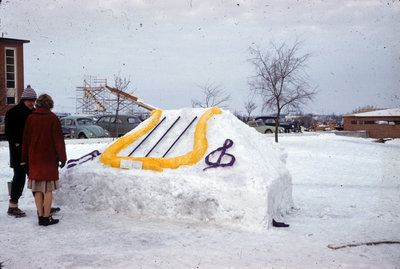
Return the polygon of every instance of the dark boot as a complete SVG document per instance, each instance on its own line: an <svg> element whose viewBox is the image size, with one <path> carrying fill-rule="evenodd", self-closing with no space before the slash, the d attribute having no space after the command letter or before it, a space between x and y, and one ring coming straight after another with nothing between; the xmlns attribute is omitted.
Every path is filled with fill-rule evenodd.
<svg viewBox="0 0 400 269"><path fill-rule="evenodd" d="M273 219L272 223L274 227L289 227L289 225L282 222L278 222Z"/></svg>
<svg viewBox="0 0 400 269"><path fill-rule="evenodd" d="M48 216L50 217L39 217L39 221L39 225L46 226L56 224L59 222L59 219L55 219L51 217L53 216ZM42 222L40 219L40 218L42 218Z"/></svg>
<svg viewBox="0 0 400 269"><path fill-rule="evenodd" d="M42 224L43 226L45 222L45 218L40 216L38 216L38 224L42 226Z"/></svg>
<svg viewBox="0 0 400 269"><path fill-rule="evenodd" d="M21 217L25 217L26 216L25 212L24 212L17 207L9 207L7 213L9 214L7 215L13 216L17 218Z"/></svg>

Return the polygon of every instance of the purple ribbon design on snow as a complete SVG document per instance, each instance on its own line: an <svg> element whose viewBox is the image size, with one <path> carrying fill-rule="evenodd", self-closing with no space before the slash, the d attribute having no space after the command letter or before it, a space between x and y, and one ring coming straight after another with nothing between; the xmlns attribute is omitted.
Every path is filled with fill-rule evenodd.
<svg viewBox="0 0 400 269"><path fill-rule="evenodd" d="M77 165L82 164L88 161L90 161L97 157L98 156L102 154L97 150L95 150L77 159L74 159L68 160L67 165L67 169L71 168Z"/></svg>
<svg viewBox="0 0 400 269"><path fill-rule="evenodd" d="M226 139L222 147L220 147L213 151L206 157L205 161L208 166L209 167L204 168L203 171L210 168L222 167L231 166L233 165L235 161L235 157L232 154L226 153L226 150L232 146L233 145L233 141L229 139ZM219 157L217 161L215 162L211 162L210 159L213 155L217 153L217 152L221 152ZM225 155L226 156L230 157L230 161L227 163L221 163L222 159Z"/></svg>

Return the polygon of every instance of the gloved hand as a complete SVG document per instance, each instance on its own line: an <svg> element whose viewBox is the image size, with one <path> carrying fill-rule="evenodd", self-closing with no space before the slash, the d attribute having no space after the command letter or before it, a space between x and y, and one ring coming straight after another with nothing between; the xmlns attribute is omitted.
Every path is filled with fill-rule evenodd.
<svg viewBox="0 0 400 269"><path fill-rule="evenodd" d="M62 168L65 166L66 162L60 162L59 167Z"/></svg>

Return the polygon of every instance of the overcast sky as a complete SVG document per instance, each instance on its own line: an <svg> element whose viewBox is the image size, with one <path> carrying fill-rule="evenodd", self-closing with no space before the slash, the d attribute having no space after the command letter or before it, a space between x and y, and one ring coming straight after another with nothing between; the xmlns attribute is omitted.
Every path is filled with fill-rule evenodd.
<svg viewBox="0 0 400 269"><path fill-rule="evenodd" d="M376 107L400 107L400 0L362 0L358 1L342 0L329 1L325 0L273 0L269 1L243 0L232 1L224 0L87 0L83 1L71 0L2 0L0 6L0 31L3 37L31 40L24 46L25 84L31 84L38 94L46 92L55 97L55 112L75 112L76 86L82 86L85 77L107 78L112 87L114 75L130 78L136 95L143 98L146 102L162 109L177 109L191 106L191 99L202 99L202 94L198 85L204 85L208 81L218 84L231 94L230 110L244 113L244 102L248 100L249 92L248 79L254 71L248 61L250 46L257 46L266 50L271 42L292 44L296 39L303 41L301 53L312 53L307 69L311 84L317 86L319 92L314 101L303 108L304 113L335 114L347 113L357 108L369 105ZM260 114L261 104L254 114Z"/></svg>

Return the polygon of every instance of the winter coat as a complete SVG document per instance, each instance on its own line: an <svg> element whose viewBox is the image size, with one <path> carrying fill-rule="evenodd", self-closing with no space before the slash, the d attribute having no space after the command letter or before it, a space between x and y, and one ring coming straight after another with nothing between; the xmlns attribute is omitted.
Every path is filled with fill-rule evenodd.
<svg viewBox="0 0 400 269"><path fill-rule="evenodd" d="M5 134L7 139L9 143L10 161L10 167L15 168L19 167L21 160L22 140L24 129L25 124L28 117L34 110L29 109L22 100L19 104L8 110L5 116Z"/></svg>
<svg viewBox="0 0 400 269"><path fill-rule="evenodd" d="M22 161L28 162L29 168L28 178L32 180L58 180L58 169L59 161L66 162L67 158L66 155L64 138L60 122L56 115L46 108L38 108L29 116L27 120L23 137L22 150Z"/></svg>

